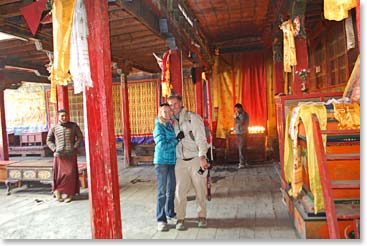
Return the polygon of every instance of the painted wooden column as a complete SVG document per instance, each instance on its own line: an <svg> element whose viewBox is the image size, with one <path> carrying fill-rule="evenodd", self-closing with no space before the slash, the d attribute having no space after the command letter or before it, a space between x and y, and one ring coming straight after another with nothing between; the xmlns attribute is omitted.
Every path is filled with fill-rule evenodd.
<svg viewBox="0 0 367 246"><path fill-rule="evenodd" d="M183 85L182 72L181 53L181 51L179 50L170 50L170 56L169 61L170 67L171 83L173 87L173 89L176 93L177 95L181 95L182 97L182 83Z"/></svg>
<svg viewBox="0 0 367 246"><path fill-rule="evenodd" d="M123 126L124 146L124 163L125 167L129 167L131 162L131 135L129 109L128 89L127 76L126 74L122 74L120 78L121 78L121 93L120 91L121 99L121 104L122 120Z"/></svg>
<svg viewBox="0 0 367 246"><path fill-rule="evenodd" d="M90 210L92 235L93 239L122 239L122 233L119 186L116 147L114 128L114 121L112 95L112 78L108 5L108 1L90 0L85 1L87 13L89 33L88 41L91 75L94 84L92 88L88 88L84 93L85 132L87 159L89 179L88 181L89 191Z"/></svg>
<svg viewBox="0 0 367 246"><path fill-rule="evenodd" d="M207 92L207 97L208 115L208 121L211 134L213 135L213 130L212 109L212 105L211 88L210 75L208 74L206 74Z"/></svg>
<svg viewBox="0 0 367 246"><path fill-rule="evenodd" d="M196 68L196 74L195 93L196 111L197 115L198 114L203 118L204 118L203 103L204 100L203 95L203 86L202 77L201 72L202 74L202 69L200 68Z"/></svg>
<svg viewBox="0 0 367 246"><path fill-rule="evenodd" d="M297 63L293 70L294 74L293 75L293 86L292 84L293 95L301 95L305 92L302 91L302 82L301 78L297 75L295 73L304 69L308 70L308 58L307 43L306 38L300 37L296 37L295 40L296 51ZM309 89L309 76L307 76L305 83L306 90L307 89Z"/></svg>
<svg viewBox="0 0 367 246"><path fill-rule="evenodd" d="M69 113L70 113L69 108L68 89L68 87L66 86L57 85L57 110L64 109Z"/></svg>
<svg viewBox="0 0 367 246"><path fill-rule="evenodd" d="M8 145L8 140L6 128L5 106L4 101L4 89L2 88L0 88L0 128L1 126L0 133L0 160L9 160Z"/></svg>
<svg viewBox="0 0 367 246"><path fill-rule="evenodd" d="M282 42L280 38L273 41L273 76L274 94L285 93L284 86L284 78L283 59Z"/></svg>
<svg viewBox="0 0 367 246"><path fill-rule="evenodd" d="M293 80L292 89L293 95L301 95L305 93L309 90L310 86L308 72L306 75L306 80L302 81L301 77L295 73L305 70L309 71L308 56L308 50L306 37L305 22L305 17L307 1L295 1L292 10L293 24L297 33L295 33L295 43L296 53L297 65L294 66L293 71Z"/></svg>
<svg viewBox="0 0 367 246"><path fill-rule="evenodd" d="M356 14L356 24L357 28L358 40L358 46L360 51L360 2L359 0L357 1Z"/></svg>

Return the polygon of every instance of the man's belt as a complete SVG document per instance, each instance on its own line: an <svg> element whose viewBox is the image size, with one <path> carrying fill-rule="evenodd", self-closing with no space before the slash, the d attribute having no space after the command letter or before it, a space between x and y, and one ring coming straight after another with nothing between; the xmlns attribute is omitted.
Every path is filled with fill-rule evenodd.
<svg viewBox="0 0 367 246"><path fill-rule="evenodd" d="M195 158L186 158L182 160L187 161L189 161Z"/></svg>

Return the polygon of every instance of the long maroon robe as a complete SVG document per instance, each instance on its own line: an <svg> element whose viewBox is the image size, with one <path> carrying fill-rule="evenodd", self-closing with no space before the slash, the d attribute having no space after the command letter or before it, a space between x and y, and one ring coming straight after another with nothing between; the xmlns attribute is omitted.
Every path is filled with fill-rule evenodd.
<svg viewBox="0 0 367 246"><path fill-rule="evenodd" d="M73 155L71 156L63 156L65 157L55 156L54 159L54 167L53 184L52 191L57 190L61 193L69 195L80 194L80 185L78 171L77 159L77 155Z"/></svg>

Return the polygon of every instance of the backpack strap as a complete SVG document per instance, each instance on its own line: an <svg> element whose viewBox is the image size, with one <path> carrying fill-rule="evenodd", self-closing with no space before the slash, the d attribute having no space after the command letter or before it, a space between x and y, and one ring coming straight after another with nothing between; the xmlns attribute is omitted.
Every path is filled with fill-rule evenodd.
<svg viewBox="0 0 367 246"><path fill-rule="evenodd" d="M189 111L186 111L185 116L185 121L188 121L191 127L191 129L192 129L191 122L191 116L193 113ZM189 134L190 137L194 142L195 140L192 130L191 130L190 129Z"/></svg>

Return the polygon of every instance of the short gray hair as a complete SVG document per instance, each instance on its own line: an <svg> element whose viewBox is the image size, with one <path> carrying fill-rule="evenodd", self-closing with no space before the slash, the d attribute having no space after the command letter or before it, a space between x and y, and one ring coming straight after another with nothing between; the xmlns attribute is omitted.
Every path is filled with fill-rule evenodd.
<svg viewBox="0 0 367 246"><path fill-rule="evenodd" d="M182 102L182 96L178 95L172 95L170 96L169 96L167 100L170 100L175 99L181 102Z"/></svg>

